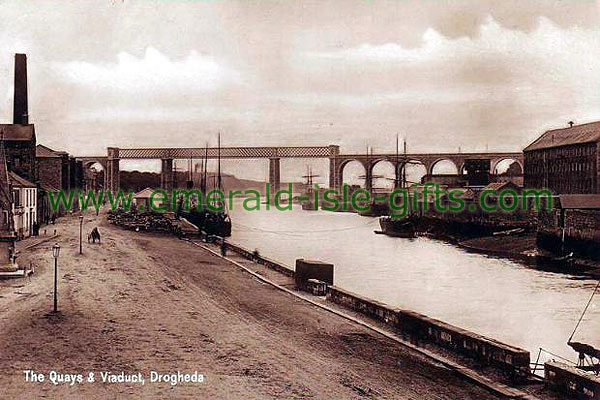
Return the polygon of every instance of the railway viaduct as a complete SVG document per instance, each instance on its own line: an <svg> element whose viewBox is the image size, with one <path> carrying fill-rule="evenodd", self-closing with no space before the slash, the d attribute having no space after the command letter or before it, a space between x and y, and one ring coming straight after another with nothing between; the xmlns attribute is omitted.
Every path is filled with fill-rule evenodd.
<svg viewBox="0 0 600 400"><path fill-rule="evenodd" d="M280 161L285 158L308 159L329 159L329 187L340 190L343 182L343 171L345 166L352 161L360 161L366 172L366 188L372 187L373 169L378 162L387 161L397 166L399 175L407 164L418 162L424 166L428 174L432 174L437 163L446 159L453 163L461 174L467 159L486 159L490 161L490 172L494 172L499 162L508 159L514 159L523 171L523 154L519 152L441 153L378 154L341 154L338 144L326 146L313 146L243 147L199 148L126 148L108 147L106 156L84 156L76 158L82 162L85 170L95 163L101 164L104 169L104 189L115 191L119 189L119 161L129 159L161 159L161 187L166 190L172 190L174 181L173 161L177 159L218 159L269 159L269 180L271 187L277 190L280 186Z"/></svg>

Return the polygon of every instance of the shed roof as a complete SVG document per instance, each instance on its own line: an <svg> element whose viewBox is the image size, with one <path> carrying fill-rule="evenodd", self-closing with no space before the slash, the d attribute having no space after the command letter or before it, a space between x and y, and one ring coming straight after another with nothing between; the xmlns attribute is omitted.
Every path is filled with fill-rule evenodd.
<svg viewBox="0 0 600 400"><path fill-rule="evenodd" d="M523 150L524 152L534 150L577 144L595 142L600 141L600 121L589 123L566 128L556 129L547 131Z"/></svg>
<svg viewBox="0 0 600 400"><path fill-rule="evenodd" d="M61 151L56 151L48 147L41 144L36 145L36 157L45 158L49 158L54 157L59 158L64 156L68 154L67 152Z"/></svg>
<svg viewBox="0 0 600 400"><path fill-rule="evenodd" d="M14 172L13 171L9 171L9 178L11 182L11 183L14 187L29 188L36 188L37 186L33 183L22 177L18 175Z"/></svg>
<svg viewBox="0 0 600 400"><path fill-rule="evenodd" d="M464 200L474 200L476 197L476 191L471 188L461 187L458 187L454 188L449 188L442 193L441 193L439 197L441 198L448 197L450 192L461 193L462 191L462 195L461 198ZM428 193L428 198L432 199L430 200L435 200L435 193Z"/></svg>
<svg viewBox="0 0 600 400"><path fill-rule="evenodd" d="M564 194L558 196L560 203L560 208L567 209L600 209L600 194Z"/></svg>
<svg viewBox="0 0 600 400"><path fill-rule="evenodd" d="M520 188L518 185L513 182L509 181L505 181L507 182L493 182L484 187L483 190L492 190L497 192L503 190L508 189L519 190Z"/></svg>
<svg viewBox="0 0 600 400"><path fill-rule="evenodd" d="M133 198L139 198L141 199L146 198L150 198L154 190L150 188L146 188L138 192L133 195Z"/></svg>
<svg viewBox="0 0 600 400"><path fill-rule="evenodd" d="M55 193L59 192L60 189L59 189L48 183L43 183L42 181L41 185L40 185L43 190L47 192L51 192Z"/></svg>

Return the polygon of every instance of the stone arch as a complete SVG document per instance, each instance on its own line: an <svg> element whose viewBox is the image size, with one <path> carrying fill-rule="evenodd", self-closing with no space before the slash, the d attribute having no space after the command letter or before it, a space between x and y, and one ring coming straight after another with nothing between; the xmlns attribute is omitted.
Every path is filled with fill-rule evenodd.
<svg viewBox="0 0 600 400"><path fill-rule="evenodd" d="M104 169L105 171L106 167L105 163L104 163L99 160L87 160L82 162L83 168L86 170L90 169L90 168L96 164L99 164L102 168L103 171Z"/></svg>
<svg viewBox="0 0 600 400"><path fill-rule="evenodd" d="M82 161L83 177L85 190L97 190L102 188L106 185L104 181L106 174L106 164L100 160L88 159ZM97 165L101 168L91 168Z"/></svg>
<svg viewBox="0 0 600 400"><path fill-rule="evenodd" d="M436 166L440 165L440 163L443 163L448 162L452 164L454 168L455 172L451 173L445 173L443 174L448 174L450 175L459 173L459 165L457 165L456 161L450 158L444 158L446 157L442 158L439 158L434 161L430 163L428 170L428 175L433 175L435 171Z"/></svg>
<svg viewBox="0 0 600 400"><path fill-rule="evenodd" d="M405 163L399 164L399 176L403 176L402 175L406 169L407 180L409 184L414 183L420 183L423 177L427 175L429 170L428 164L421 160L417 159L410 159Z"/></svg>
<svg viewBox="0 0 600 400"><path fill-rule="evenodd" d="M364 162L359 159L347 159L339 163L338 170L339 181L340 187L345 183L344 171L348 165L362 166L363 174L366 175L368 171L368 167L366 167ZM362 187L366 187L366 179L362 179L362 183L357 183Z"/></svg>
<svg viewBox="0 0 600 400"><path fill-rule="evenodd" d="M505 156L507 157L501 157L493 160L491 167L491 172L496 175L496 170L499 164L504 161L508 160L512 160L512 161L517 163L520 169L520 173L523 174L524 170L524 167L522 162L516 158L509 156Z"/></svg>
<svg viewBox="0 0 600 400"><path fill-rule="evenodd" d="M394 185L394 180L398 172L399 175L400 164L397 165L399 171L396 171L396 166L393 160L387 157L374 160L369 164L370 175L372 179L372 183L373 187L383 188L388 189L393 189ZM392 167L388 169L387 167L388 171L377 171L377 169L385 168L386 165Z"/></svg>
<svg viewBox="0 0 600 400"><path fill-rule="evenodd" d="M83 158L78 158L82 163L83 168L87 169L91 167L92 165L97 163L101 165L103 170L107 170L107 162L106 158L101 157L95 158L97 157L87 157Z"/></svg>

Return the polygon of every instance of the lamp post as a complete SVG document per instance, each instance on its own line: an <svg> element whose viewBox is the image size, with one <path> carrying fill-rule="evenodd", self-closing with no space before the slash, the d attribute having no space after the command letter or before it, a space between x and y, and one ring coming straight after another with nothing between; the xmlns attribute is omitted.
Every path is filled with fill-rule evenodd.
<svg viewBox="0 0 600 400"><path fill-rule="evenodd" d="M79 218L79 240L79 254L82 254L82 229L83 219L84 219L83 215L80 215Z"/></svg>
<svg viewBox="0 0 600 400"><path fill-rule="evenodd" d="M58 308L57 287L57 262L59 255L60 251L60 247L57 242L52 248L52 255L54 259L54 309L54 313L58 313Z"/></svg>

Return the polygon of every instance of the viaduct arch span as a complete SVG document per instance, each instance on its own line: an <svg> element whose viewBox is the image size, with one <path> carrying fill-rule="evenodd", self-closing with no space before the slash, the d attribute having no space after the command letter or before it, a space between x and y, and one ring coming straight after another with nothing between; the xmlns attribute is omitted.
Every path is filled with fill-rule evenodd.
<svg viewBox="0 0 600 400"><path fill-rule="evenodd" d="M115 191L120 188L119 173L119 161L123 159L161 159L161 188L168 191L173 189L174 178L173 161L177 159L203 159L207 153L208 159L217 159L219 155L223 159L269 159L269 182L274 191L280 188L280 159L285 158L315 158L328 159L330 164L329 177L329 187L341 190L343 182L342 174L345 165L352 161L359 161L366 170L366 187L371 189L373 177L372 171L374 166L381 161L388 161L395 165L401 170L409 163L417 161L424 165L428 174L432 174L435 165L441 160L450 160L455 164L460 174L467 159L490 159L490 172L494 172L498 163L506 159L515 159L523 171L523 153L519 152L444 153L376 154L340 154L340 149L338 145L329 145L325 146L297 146L243 147L199 148L126 148L108 147L106 156L89 156L75 157L87 166L97 162L101 164L104 169L104 189Z"/></svg>

